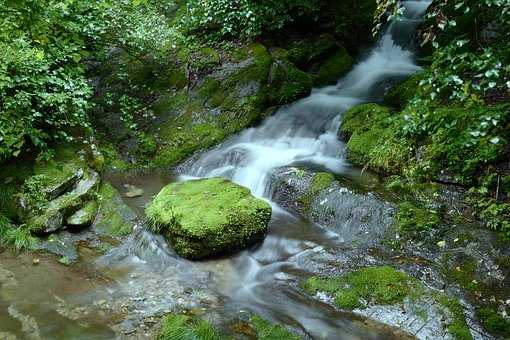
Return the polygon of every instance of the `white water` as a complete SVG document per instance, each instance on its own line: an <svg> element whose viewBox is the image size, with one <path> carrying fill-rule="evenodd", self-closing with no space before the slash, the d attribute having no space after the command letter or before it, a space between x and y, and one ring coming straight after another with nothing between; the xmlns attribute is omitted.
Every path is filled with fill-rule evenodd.
<svg viewBox="0 0 510 340"><path fill-rule="evenodd" d="M320 167L329 172L340 173L347 167L344 143L338 139L337 134L343 113L354 105L378 99L384 90L384 85L393 80L403 78L420 70L414 61L413 53L395 42L393 37L397 36L399 41L412 41L417 20L427 7L430 1L408 1L404 2L406 17L391 25L365 60L356 65L353 70L334 86L317 89L308 97L280 109L276 114L265 121L260 127L249 129L230 139L218 148L203 155L192 167L189 175L193 177L224 177L251 189L254 195L268 199L268 179L272 169L299 164L308 164Z"/></svg>

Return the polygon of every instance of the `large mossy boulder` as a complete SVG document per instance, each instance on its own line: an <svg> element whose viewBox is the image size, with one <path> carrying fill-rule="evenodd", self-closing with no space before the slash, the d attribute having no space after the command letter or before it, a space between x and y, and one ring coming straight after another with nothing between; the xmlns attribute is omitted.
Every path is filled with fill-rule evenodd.
<svg viewBox="0 0 510 340"><path fill-rule="evenodd" d="M177 253L182 256L189 259L202 259L218 255L231 253L245 248L261 240L266 233L271 216L271 208L269 204L251 195L250 190L222 178L213 178L171 184L163 188L146 210L147 217L154 230L162 233Z"/></svg>

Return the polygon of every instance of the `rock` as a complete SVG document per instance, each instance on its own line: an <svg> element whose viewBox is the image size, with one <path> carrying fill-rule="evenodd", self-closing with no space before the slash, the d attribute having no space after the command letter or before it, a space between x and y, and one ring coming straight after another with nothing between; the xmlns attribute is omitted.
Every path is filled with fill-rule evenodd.
<svg viewBox="0 0 510 340"><path fill-rule="evenodd" d="M43 211L30 217L27 223L30 225L32 231L37 234L49 234L64 228L64 221L70 216L83 207L83 204L89 200L95 188L99 183L100 179L98 173L91 171L85 174L82 179L78 182L73 190L49 202Z"/></svg>
<svg viewBox="0 0 510 340"><path fill-rule="evenodd" d="M338 234L344 242L376 243L392 225L395 207L389 202L384 201L372 193L357 192L353 186L346 187L336 180L331 174L323 173L315 173L310 171L293 168L283 167L274 170L271 176L271 198L281 206L289 210L300 214Z"/></svg>
<svg viewBox="0 0 510 340"><path fill-rule="evenodd" d="M133 210L126 205L117 190L110 183L103 183L99 190L99 210L93 225L94 231L102 235L117 236L124 236L130 234L133 230L135 223L136 225L137 216Z"/></svg>
<svg viewBox="0 0 510 340"><path fill-rule="evenodd" d="M91 200L81 209L77 211L66 220L66 225L73 227L79 227L81 228L90 226L93 223L98 211L98 205L95 200Z"/></svg>
<svg viewBox="0 0 510 340"><path fill-rule="evenodd" d="M160 231L179 255L189 259L202 259L217 255L235 252L249 246L262 239L267 231L267 227L271 217L271 208L269 204L251 195L250 190L221 178L213 178L171 184L163 188L146 210L146 214L155 231Z"/></svg>
<svg viewBox="0 0 510 340"><path fill-rule="evenodd" d="M144 190L133 185L129 184L125 184L124 187L128 190L125 194L126 197L131 198L139 197L143 195L144 191Z"/></svg>
<svg viewBox="0 0 510 340"><path fill-rule="evenodd" d="M83 169L79 168L74 172L67 177L62 180L58 183L52 186L45 188L44 191L47 195L49 200L52 200L56 198L69 190L83 177L84 173Z"/></svg>

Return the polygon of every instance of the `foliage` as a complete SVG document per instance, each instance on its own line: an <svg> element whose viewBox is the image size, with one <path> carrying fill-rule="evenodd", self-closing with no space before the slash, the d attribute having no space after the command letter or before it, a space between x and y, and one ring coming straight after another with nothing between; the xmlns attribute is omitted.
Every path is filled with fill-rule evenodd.
<svg viewBox="0 0 510 340"><path fill-rule="evenodd" d="M48 177L43 174L37 175L31 177L26 180L23 186L22 191L21 197L24 199L25 205L31 207L32 210L36 211L40 211L46 206L48 202L47 197L44 190L48 181Z"/></svg>
<svg viewBox="0 0 510 340"><path fill-rule="evenodd" d="M86 42L96 33L94 25L84 25L96 8L96 2L37 0L20 2L16 1L2 0L0 4L1 19L0 26L0 160L19 155L27 140L39 149L45 149L50 141L55 140L70 141L73 137L70 130L77 128L88 128L87 111L90 107L89 101L92 91L85 78L83 65L79 62L87 55Z"/></svg>
<svg viewBox="0 0 510 340"><path fill-rule="evenodd" d="M491 332L491 333L499 335L505 338L510 337L510 320L509 320L499 313L498 313L491 308L486 307L479 310L477 310L477 314L480 318L485 328Z"/></svg>
<svg viewBox="0 0 510 340"><path fill-rule="evenodd" d="M278 1L272 0L264 0L260 1L248 0L192 0L188 2L188 12L182 22L183 26L187 31L196 33L201 32L208 34L211 39L230 38L236 38L249 39L260 35L266 32L272 32L281 29L287 24L301 17L316 15L319 8L319 0Z"/></svg>
<svg viewBox="0 0 510 340"><path fill-rule="evenodd" d="M214 328L206 321L202 319L181 314L170 314L164 318L162 327L157 337L158 340L220 340L222 338Z"/></svg>
<svg viewBox="0 0 510 340"><path fill-rule="evenodd" d="M113 2L108 0L80 1L33 0L27 1L1 0L0 5L0 94L0 161L18 155L22 150L33 145L38 151L45 151L53 142L72 141L80 134L92 130L88 115L92 105L91 100L93 92L86 77L86 61L105 59L113 48L122 49L140 61L148 56L152 59L164 59L176 35L161 12L169 9L145 2L126 0ZM134 104L128 102L122 105L130 107Z"/></svg>
<svg viewBox="0 0 510 340"><path fill-rule="evenodd" d="M0 244L10 245L19 250L23 250L30 249L35 242L35 240L30 231L25 225L17 226L12 223L8 218L0 214Z"/></svg>
<svg viewBox="0 0 510 340"><path fill-rule="evenodd" d="M292 334L283 327L279 325L273 324L267 321L256 315L253 315L250 321L256 333L256 338L259 340L299 340L300 337Z"/></svg>

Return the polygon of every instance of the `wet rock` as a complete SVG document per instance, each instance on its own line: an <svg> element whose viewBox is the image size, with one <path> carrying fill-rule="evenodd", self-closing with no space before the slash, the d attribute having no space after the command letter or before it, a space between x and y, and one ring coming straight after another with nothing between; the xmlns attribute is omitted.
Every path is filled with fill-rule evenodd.
<svg viewBox="0 0 510 340"><path fill-rule="evenodd" d="M125 187L127 191L125 194L126 197L131 198L139 197L143 195L144 194L144 190L133 185L129 184L125 184L124 187Z"/></svg>
<svg viewBox="0 0 510 340"><path fill-rule="evenodd" d="M83 238L79 235L75 235L69 232L64 231L59 233L50 235L47 239L41 239L33 248L40 250L44 250L50 253L64 257L68 258L72 261L76 261L79 257L77 247L77 243Z"/></svg>
<svg viewBox="0 0 510 340"><path fill-rule="evenodd" d="M266 202L252 196L249 189L243 187L221 178L212 178L168 185L159 193L151 204L145 211L154 230L163 234L178 254L189 259L201 259L226 253L231 253L245 248L262 239L266 233L268 224L271 217L271 207Z"/></svg>
<svg viewBox="0 0 510 340"><path fill-rule="evenodd" d="M110 183L103 183L99 190L99 208L98 213L93 225L93 229L100 234L114 236L125 236L131 234L132 231L137 222L137 216L133 210L128 206L124 202L117 190Z"/></svg>
<svg viewBox="0 0 510 340"><path fill-rule="evenodd" d="M282 168L277 170L271 175L272 185L272 199L287 209L297 212L336 233L346 242L377 243L393 222L393 215L396 208L390 203L382 200L372 193L359 193L342 185L331 177L321 176L318 181L318 174L305 170L293 168Z"/></svg>
<svg viewBox="0 0 510 340"><path fill-rule="evenodd" d="M98 173L94 171L90 171L84 175L82 179L77 182L73 190L66 193L49 202L41 213L33 213L31 218L27 222L31 227L32 231L37 234L49 234L64 228L64 221L70 216L83 207L84 203L88 201L100 181Z"/></svg>
<svg viewBox="0 0 510 340"><path fill-rule="evenodd" d="M72 189L76 184L83 176L84 172L81 167L74 172L66 178L65 178L60 182L54 185L44 189L44 191L47 195L49 200L53 200L64 193Z"/></svg>
<svg viewBox="0 0 510 340"><path fill-rule="evenodd" d="M83 228L92 225L97 214L98 209L98 205L95 200L91 200L81 209L77 211L66 220L66 225L73 228Z"/></svg>

